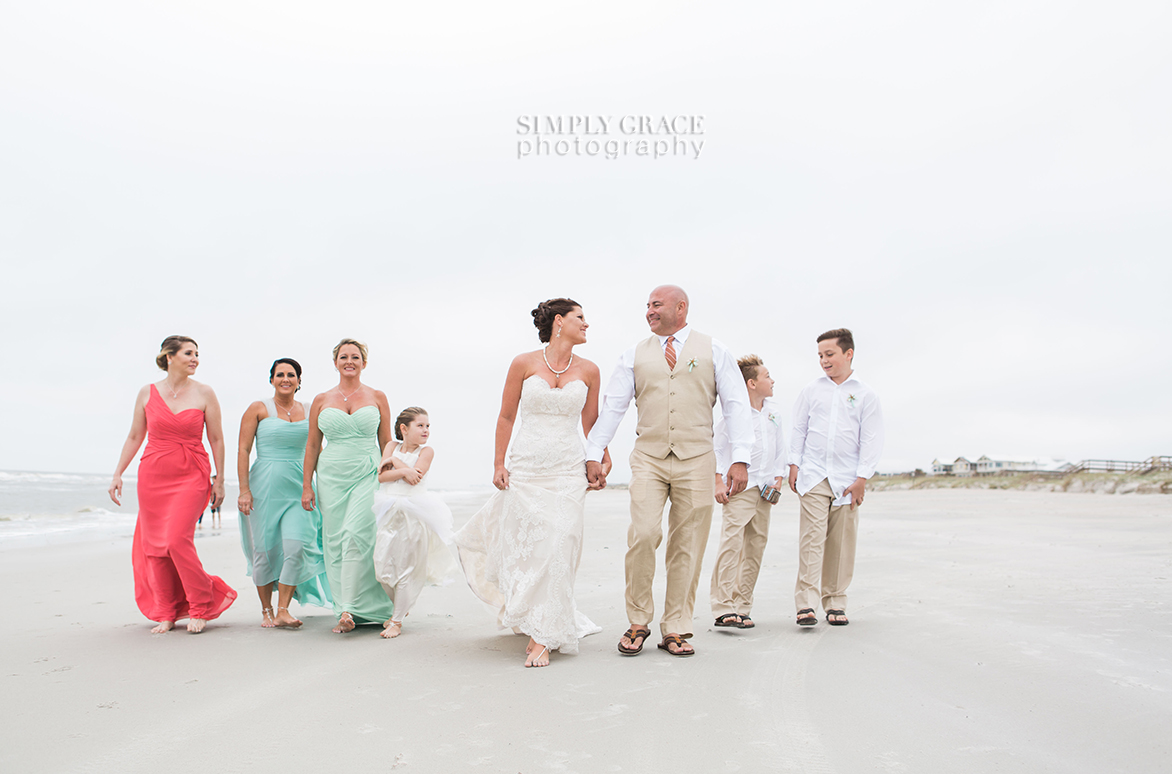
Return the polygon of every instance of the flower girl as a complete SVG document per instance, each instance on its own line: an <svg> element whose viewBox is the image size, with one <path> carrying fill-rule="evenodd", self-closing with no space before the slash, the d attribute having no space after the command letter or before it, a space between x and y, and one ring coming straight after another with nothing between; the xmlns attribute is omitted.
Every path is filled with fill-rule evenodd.
<svg viewBox="0 0 1172 774"><path fill-rule="evenodd" d="M440 497L427 491L426 477L434 457L434 450L425 446L430 434L429 419L425 409L410 407L403 410L395 421L394 433L397 440L387 444L379 468L380 489L375 494L373 508L377 523L374 553L375 574L394 604L393 616L384 623L383 638L399 637L405 619L426 582L435 584L449 582L456 566L449 548L453 534L451 511Z"/></svg>

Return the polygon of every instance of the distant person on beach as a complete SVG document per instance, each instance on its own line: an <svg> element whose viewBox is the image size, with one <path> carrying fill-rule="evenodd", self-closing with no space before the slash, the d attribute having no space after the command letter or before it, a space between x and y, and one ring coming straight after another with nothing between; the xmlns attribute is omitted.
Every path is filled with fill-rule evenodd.
<svg viewBox="0 0 1172 774"><path fill-rule="evenodd" d="M138 468L138 513L132 549L136 601L143 614L158 623L151 633L165 633L173 628L176 621L187 618L187 632L198 633L228 608L238 595L220 578L206 574L196 552L194 542L195 524L209 501L217 508L225 497L223 480L224 450L220 408L214 390L192 378L199 363L198 344L187 336L167 336L155 363L168 375L161 382L143 387L137 396L132 423L108 492L114 503L121 506L122 476L146 438L147 444ZM218 476L212 484L208 455L202 441L205 428Z"/></svg>
<svg viewBox="0 0 1172 774"><path fill-rule="evenodd" d="M221 516L221 508L215 505L211 505L209 509L211 527L214 529L222 525ZM197 522L197 527L202 529L202 520L205 514L201 511L200 516ZM214 488L217 476L213 475L211 479L213 487Z"/></svg>
<svg viewBox="0 0 1172 774"><path fill-rule="evenodd" d="M686 640L693 635L693 610L713 508L713 481L717 471L713 442L712 409L719 398L731 441L726 494L731 498L745 490L754 437L745 383L730 350L711 337L691 329L687 319L690 308L687 294L678 286L664 285L651 291L645 315L653 335L627 350L619 359L605 391L598 421L587 439L587 476L592 485L605 486L605 474L600 464L605 447L610 443L633 398L637 408L637 436L631 458L630 506L631 516L626 557L626 611L630 626L616 647L624 656L640 654L654 616L653 586L657 549L663 537L663 508L670 498L666 555L666 587L659 648L674 656L691 656L695 650Z"/></svg>
<svg viewBox="0 0 1172 774"><path fill-rule="evenodd" d="M721 539L712 576L710 596L716 627L748 629L756 626L750 616L754 591L767 541L772 506L776 503L787 474L787 450L784 442L780 409L772 402L774 381L761 359L755 355L748 355L736 361L747 388L755 437L748 473L748 487L733 497L728 496L728 485L719 471L728 469L731 465L732 445L726 422L721 418L715 427L716 481L716 500L723 505Z"/></svg>
<svg viewBox="0 0 1172 774"><path fill-rule="evenodd" d="M298 628L303 623L288 611L293 599L301 605L332 606L323 555L320 511L316 507L308 511L302 508L303 467L309 431L309 407L295 399L301 384L302 366L292 358L279 358L270 367L270 383L274 389L273 397L251 403L241 419L238 450L240 534L249 574L253 579L262 605L262 628ZM275 614L271 603L274 583L279 595ZM255 441L257 459L249 468L250 454Z"/></svg>
<svg viewBox="0 0 1172 774"><path fill-rule="evenodd" d="M498 626L528 635L524 666L531 669L548 666L551 652L578 653L579 639L601 630L576 607L574 587L583 545L586 491L590 488L584 471L584 452L577 427L588 433L597 420L600 373L595 363L574 355L574 347L585 343L588 326L582 307L567 297L543 301L530 312L543 348L517 355L511 363L504 384L496 434L493 484L498 490L455 536L462 568L473 592L496 612ZM609 453L603 457L605 470L610 470Z"/></svg>
<svg viewBox="0 0 1172 774"><path fill-rule="evenodd" d="M339 375L339 385L315 397L310 410L301 502L307 512L320 505L323 528L323 546L327 576L338 621L334 633L348 633L359 624L381 624L392 616L394 606L375 576L373 558L375 531L373 507L381 451L391 439L391 414L385 394L360 382L369 355L365 344L345 337L333 349L334 365ZM315 471L317 475L317 492L312 485Z"/></svg>
<svg viewBox="0 0 1172 774"><path fill-rule="evenodd" d="M453 539L453 519L451 511L439 496L428 491L426 479L434 459L434 450L426 445L430 436L430 422L427 412L420 407L407 407L395 419L395 440L388 443L379 466L380 487L375 494L373 508L376 520L374 559L376 576L394 605L394 613L383 625L382 637L390 639L401 635L404 620L427 582L439 584L451 579L456 574L456 564L450 546Z"/></svg>
<svg viewBox="0 0 1172 774"><path fill-rule="evenodd" d="M846 615L847 589L853 577L858 523L858 508L863 503L866 481L874 475L884 444L883 418L879 399L872 389L853 376L854 341L850 330L843 328L825 332L817 338L818 356L824 375L803 388L794 406L788 485L800 498L799 568L795 592L798 625L811 627L817 623L816 607L820 600L830 626L843 626L850 623Z"/></svg>

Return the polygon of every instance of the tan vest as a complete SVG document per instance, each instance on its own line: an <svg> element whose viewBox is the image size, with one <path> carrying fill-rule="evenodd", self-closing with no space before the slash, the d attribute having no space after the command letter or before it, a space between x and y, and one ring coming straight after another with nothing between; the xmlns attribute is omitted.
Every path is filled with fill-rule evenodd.
<svg viewBox="0 0 1172 774"><path fill-rule="evenodd" d="M637 408L636 449L658 459L665 459L671 452L681 459L688 459L713 451L713 434L712 411L717 395L711 337L691 330L682 351L678 351L675 369L669 370L658 336L654 335L636 347L634 363L635 399Z"/></svg>

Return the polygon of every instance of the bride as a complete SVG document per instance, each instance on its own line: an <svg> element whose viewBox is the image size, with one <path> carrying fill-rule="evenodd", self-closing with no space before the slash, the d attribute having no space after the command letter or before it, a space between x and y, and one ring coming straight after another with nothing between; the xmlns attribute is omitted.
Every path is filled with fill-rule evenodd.
<svg viewBox="0 0 1172 774"><path fill-rule="evenodd" d="M577 653L579 638L601 630L575 608L574 583L582 548L585 494L589 487L585 473L583 444L576 428L578 417L587 435L598 417L599 370L593 362L574 356L573 347L586 341L587 324L580 305L563 297L542 302L532 313L544 349L518 355L512 362L505 383L496 434L494 484L499 491L455 536L461 563L472 591L498 612L498 625L529 635L525 667L541 667L549 664L549 650ZM507 468L505 457L518 413L521 421ZM610 471L609 452L603 458L604 469Z"/></svg>

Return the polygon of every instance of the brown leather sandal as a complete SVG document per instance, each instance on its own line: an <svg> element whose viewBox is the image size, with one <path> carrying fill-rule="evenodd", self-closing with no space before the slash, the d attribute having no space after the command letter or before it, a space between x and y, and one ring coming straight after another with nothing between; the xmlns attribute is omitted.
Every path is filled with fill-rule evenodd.
<svg viewBox="0 0 1172 774"><path fill-rule="evenodd" d="M695 649L684 651L678 649L687 644L681 636L674 634L670 634L665 636L663 640L657 647L666 651L671 655L681 657L694 655ZM669 646L674 644L678 650L671 650Z"/></svg>
<svg viewBox="0 0 1172 774"><path fill-rule="evenodd" d="M641 626L633 626L627 630L623 636L632 642L633 647L625 647L621 640L616 647L621 654L631 656L639 654L643 648L644 641L651 633L651 629ZM638 646L633 646L637 638L639 641Z"/></svg>

